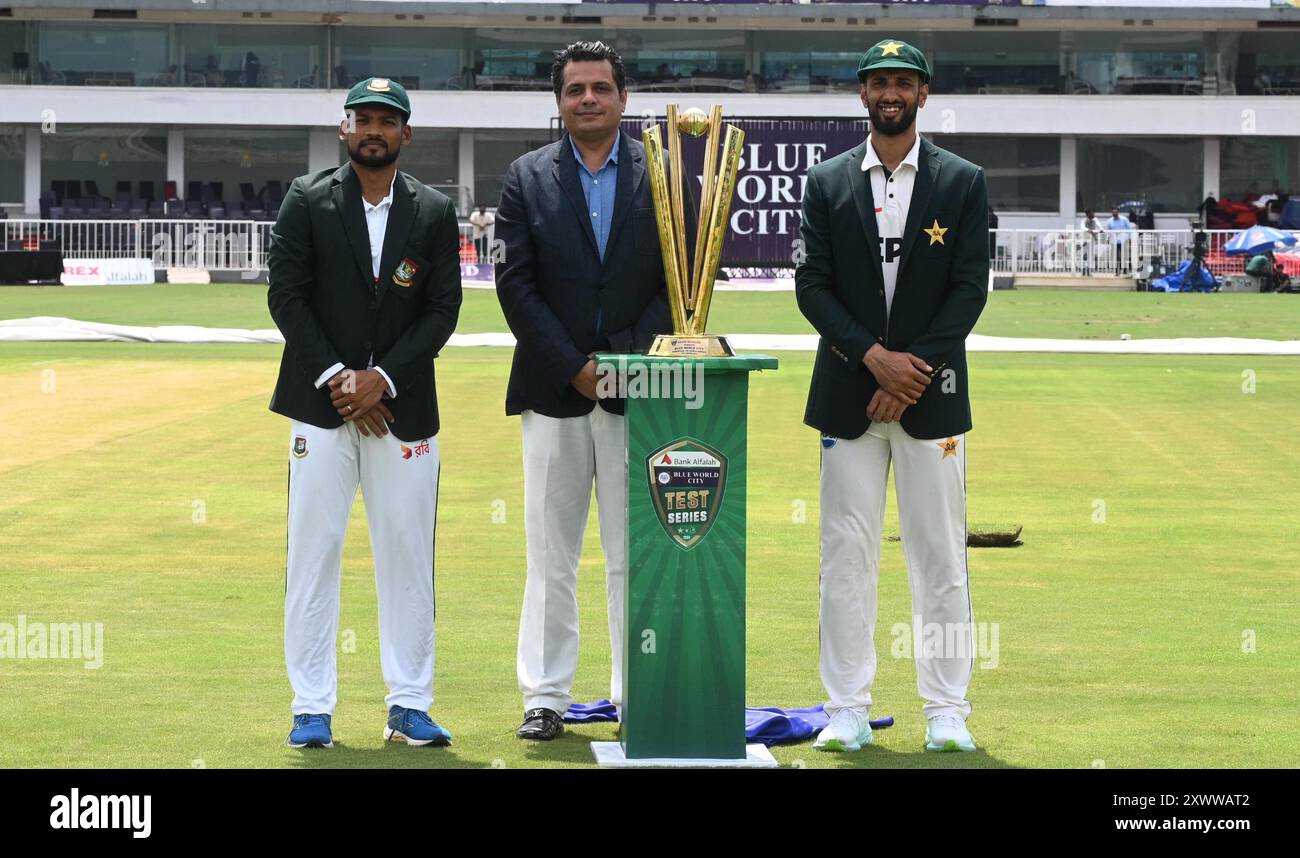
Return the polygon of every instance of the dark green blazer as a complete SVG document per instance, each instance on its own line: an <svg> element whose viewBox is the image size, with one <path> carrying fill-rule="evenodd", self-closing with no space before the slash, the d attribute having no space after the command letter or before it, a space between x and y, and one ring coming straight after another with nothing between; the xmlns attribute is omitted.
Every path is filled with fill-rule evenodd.
<svg viewBox="0 0 1300 858"><path fill-rule="evenodd" d="M451 199L404 173L396 173L377 282L374 277L360 183L350 164L296 178L287 192L274 227L268 256L270 312L286 341L276 387L270 405L272 411L323 428L337 428L343 422L330 401L328 388L313 386L320 375L337 362L351 369L365 369L370 357L392 380L398 394L388 404L395 421L389 427L400 440L413 441L437 435L439 425L433 360L454 331L462 298L459 259L459 229Z"/></svg>
<svg viewBox="0 0 1300 858"><path fill-rule="evenodd" d="M866 409L879 384L861 361L873 343L922 357L933 369L932 382L916 404L908 407L901 418L902 427L914 438L931 439L961 434L972 428L964 343L986 303L989 271L988 193L983 169L922 139L914 188L905 229L892 310L887 319L883 275L870 179L861 169L867 142L811 168L803 202L801 233L804 257L795 270L798 306L820 335L804 422L835 438L858 438L870 424Z"/></svg>

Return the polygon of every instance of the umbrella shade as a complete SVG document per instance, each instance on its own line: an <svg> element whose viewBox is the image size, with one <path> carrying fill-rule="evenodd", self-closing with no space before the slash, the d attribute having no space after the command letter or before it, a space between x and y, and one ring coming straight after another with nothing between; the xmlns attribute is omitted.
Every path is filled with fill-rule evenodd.
<svg viewBox="0 0 1300 858"><path fill-rule="evenodd" d="M1235 255L1254 254L1274 249L1279 244L1290 246L1296 244L1297 240L1295 236L1288 232L1265 226L1253 226L1243 231L1228 241L1223 247L1224 252Z"/></svg>

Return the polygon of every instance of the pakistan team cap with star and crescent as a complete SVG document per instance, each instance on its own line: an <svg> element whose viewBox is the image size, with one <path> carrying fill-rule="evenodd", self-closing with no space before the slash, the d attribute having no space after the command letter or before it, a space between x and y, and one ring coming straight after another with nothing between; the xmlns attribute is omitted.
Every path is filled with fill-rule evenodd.
<svg viewBox="0 0 1300 858"><path fill-rule="evenodd" d="M919 72L923 84L930 84L931 74L927 60L921 51L905 42L891 38L880 41L867 50L861 57L857 74L860 81L864 81L867 74L871 71L884 68L895 68L910 69Z"/></svg>
<svg viewBox="0 0 1300 858"><path fill-rule="evenodd" d="M390 79L381 77L372 77L356 83L350 90L343 109L347 109L364 104L382 104L393 108L401 112L409 119L411 112L410 102L405 88L400 84Z"/></svg>

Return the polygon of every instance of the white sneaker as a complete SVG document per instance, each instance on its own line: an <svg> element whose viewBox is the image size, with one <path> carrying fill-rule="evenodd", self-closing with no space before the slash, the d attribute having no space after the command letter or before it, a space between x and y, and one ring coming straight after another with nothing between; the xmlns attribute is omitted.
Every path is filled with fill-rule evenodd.
<svg viewBox="0 0 1300 858"><path fill-rule="evenodd" d="M962 718L951 715L940 715L928 719L926 750L942 752L971 751L976 750L975 743Z"/></svg>
<svg viewBox="0 0 1300 858"><path fill-rule="evenodd" d="M869 721L868 710L864 708L846 708L836 711L831 717L828 726L821 731L814 743L813 749L839 752L846 751L857 751L872 742L872 732Z"/></svg>

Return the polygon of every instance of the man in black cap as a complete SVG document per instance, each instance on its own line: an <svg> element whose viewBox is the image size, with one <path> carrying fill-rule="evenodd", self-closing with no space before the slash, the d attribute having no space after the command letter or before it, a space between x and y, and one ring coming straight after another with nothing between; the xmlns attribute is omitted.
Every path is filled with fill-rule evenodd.
<svg viewBox="0 0 1300 858"><path fill-rule="evenodd" d="M451 200L395 168L400 149L412 139L409 98L402 86L386 78L371 78L355 85L348 95L338 137L347 144L351 163L294 179L281 206L269 254L269 309L286 342L271 409L290 418L285 656L293 691L291 747L332 746L331 720L336 700L336 656L341 556L345 532L358 484L365 498L378 594L381 665L388 690L389 717L383 737L416 745L447 745L451 734L429 718L434 672L434 539L439 468L438 417L433 361L454 330L461 301L458 224Z"/></svg>
<svg viewBox="0 0 1300 858"><path fill-rule="evenodd" d="M986 302L989 267L988 201L984 170L922 139L914 122L928 95L931 76L924 54L904 42L888 38L869 48L859 63L860 97L870 119L870 136L862 144L811 169L805 193L801 231L806 256L795 272L798 306L820 334L805 421L822 432L821 503L821 675L829 695L830 724L815 741L818 749L853 751L872 741L868 718L876 662L873 644L881 532L890 466L894 471L902 538L912 590L917 684L927 721L926 748L933 750L974 750L965 722L972 708L965 697L973 662L973 635L966 560L965 483L965 434L971 427L964 343Z"/></svg>

